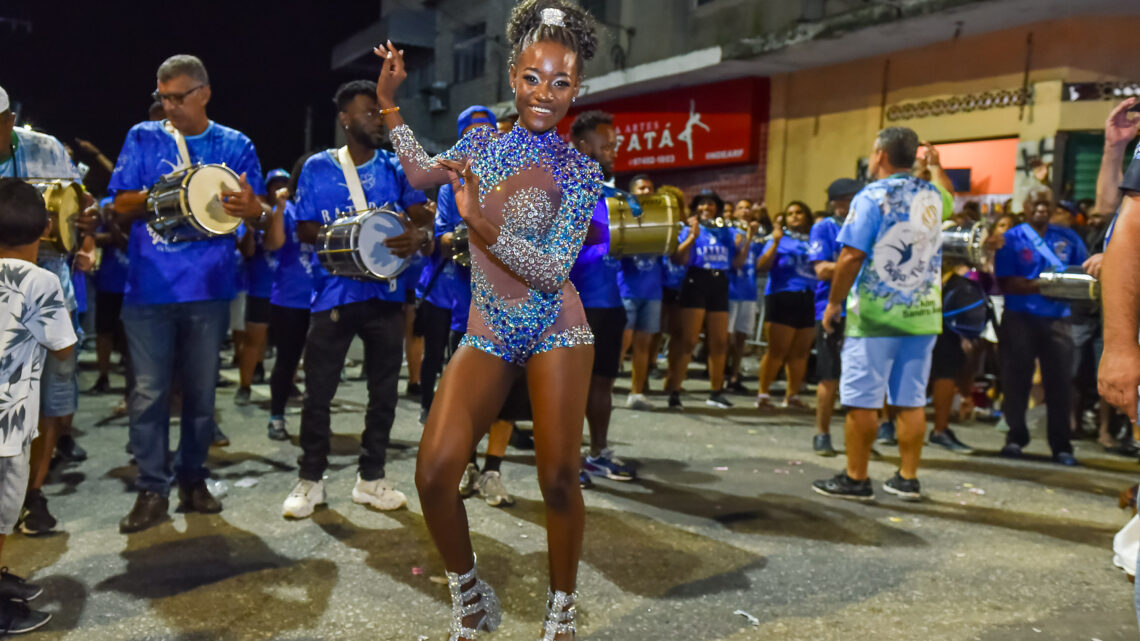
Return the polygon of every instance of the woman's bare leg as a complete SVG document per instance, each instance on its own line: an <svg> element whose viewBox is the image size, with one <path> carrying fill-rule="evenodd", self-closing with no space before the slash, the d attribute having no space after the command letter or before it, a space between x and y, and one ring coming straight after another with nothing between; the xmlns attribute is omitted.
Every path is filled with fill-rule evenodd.
<svg viewBox="0 0 1140 641"><path fill-rule="evenodd" d="M448 572L465 573L472 568L474 560L466 512L457 488L476 445L497 417L505 401L512 384L520 369L490 354L468 346L461 346L453 356L445 370L427 420L419 447L415 479L426 524ZM576 427L581 432L580 420Z"/></svg>
<svg viewBox="0 0 1140 641"><path fill-rule="evenodd" d="M799 393L806 371L811 348L815 338L815 331L813 327L808 329L798 329L794 330L791 347L788 353L786 364L787 368L788 386L786 398L794 397Z"/></svg>
<svg viewBox="0 0 1140 641"><path fill-rule="evenodd" d="M780 370L784 365L791 348L795 333L794 328L782 324L768 323L768 349L761 363L759 379L759 394L769 394L771 385L775 380Z"/></svg>
<svg viewBox="0 0 1140 641"><path fill-rule="evenodd" d="M682 308L679 313L680 319L678 324L680 328L679 332L671 336L669 354L669 375L667 381L666 390L670 392L679 391L686 377L688 368L693 352L700 340L700 333L707 313L704 309L692 308Z"/></svg>
<svg viewBox="0 0 1140 641"><path fill-rule="evenodd" d="M527 365L527 380L533 413L535 449L539 482L545 504L551 589L569 593L574 591L584 529L584 505L578 479L580 463L581 437L594 354L592 345L552 350L533 357Z"/></svg>
<svg viewBox="0 0 1140 641"><path fill-rule="evenodd" d="M728 312L708 312L707 317L707 332L709 347L708 355L710 388L714 393L723 390L726 361L728 349Z"/></svg>
<svg viewBox="0 0 1140 641"><path fill-rule="evenodd" d="M250 387L257 364L263 360L268 336L268 324L247 322L238 356L239 368L239 387Z"/></svg>

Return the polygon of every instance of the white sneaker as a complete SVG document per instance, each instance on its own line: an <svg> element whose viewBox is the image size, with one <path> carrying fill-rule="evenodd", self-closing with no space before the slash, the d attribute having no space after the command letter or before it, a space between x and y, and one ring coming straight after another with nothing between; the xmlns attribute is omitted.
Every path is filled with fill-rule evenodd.
<svg viewBox="0 0 1140 641"><path fill-rule="evenodd" d="M478 486L480 495L490 507L509 506L514 504L514 500L507 491L498 471L487 471L482 474Z"/></svg>
<svg viewBox="0 0 1140 641"><path fill-rule="evenodd" d="M627 408L640 411L650 411L656 408L649 402L644 394L630 393L627 398L626 404Z"/></svg>
<svg viewBox="0 0 1140 641"><path fill-rule="evenodd" d="M383 478L373 481L364 481L358 474L356 483L352 492L352 498L355 503L366 505L382 511L391 511L405 507L407 502L406 496L401 492L395 489L389 480Z"/></svg>
<svg viewBox="0 0 1140 641"><path fill-rule="evenodd" d="M323 481L315 482L303 479L299 479L293 489L284 502L282 508L282 514L284 518L301 519L306 518L312 515L316 506L327 503Z"/></svg>
<svg viewBox="0 0 1140 641"><path fill-rule="evenodd" d="M468 462L459 486L459 493L462 498L467 498L479 492L480 472L477 466L473 463Z"/></svg>

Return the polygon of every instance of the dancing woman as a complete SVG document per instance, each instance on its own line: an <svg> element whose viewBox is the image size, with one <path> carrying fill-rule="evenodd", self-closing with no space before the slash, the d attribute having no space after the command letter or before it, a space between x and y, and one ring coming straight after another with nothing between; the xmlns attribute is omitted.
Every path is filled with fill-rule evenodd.
<svg viewBox="0 0 1140 641"><path fill-rule="evenodd" d="M492 589L477 576L466 514L457 489L474 447L499 413L515 379L525 369L532 406L538 477L546 508L550 583L543 639L565 641L573 638L576 575L584 527L584 507L578 483L582 426L593 358L593 338L577 293L567 277L585 238L591 215L600 198L602 175L598 164L570 147L555 130L579 90L583 66L597 48L593 17L567 0L523 0L513 10L506 30L511 46L510 81L520 117L513 129L501 135L488 128L471 129L453 148L433 159L426 155L398 113L394 94L406 75L402 54L389 43L375 50L385 60L377 86L377 99L410 183L422 188L451 181L458 210L468 227L472 259L473 298L467 333L443 376L420 442L416 479L425 520L446 567L453 606L450 640L473 639L478 630L495 630L500 620L500 604Z"/></svg>

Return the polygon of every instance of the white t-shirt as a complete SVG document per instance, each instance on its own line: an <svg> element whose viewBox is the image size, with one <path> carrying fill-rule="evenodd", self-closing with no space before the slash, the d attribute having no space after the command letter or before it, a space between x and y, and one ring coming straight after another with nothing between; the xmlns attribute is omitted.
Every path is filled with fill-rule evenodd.
<svg viewBox="0 0 1140 641"><path fill-rule="evenodd" d="M37 436L40 401L40 380L48 350L60 350L74 344L77 340L64 300L59 280L54 274L29 262L17 259L0 259L0 456L6 457L20 455L25 445Z"/></svg>

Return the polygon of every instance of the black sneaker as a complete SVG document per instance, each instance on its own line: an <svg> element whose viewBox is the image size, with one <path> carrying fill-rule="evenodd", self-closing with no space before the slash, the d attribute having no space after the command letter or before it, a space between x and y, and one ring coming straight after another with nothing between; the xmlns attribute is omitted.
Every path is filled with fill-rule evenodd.
<svg viewBox="0 0 1140 641"><path fill-rule="evenodd" d="M523 450L534 450L535 447L533 437L533 432L529 430L521 430L516 427L511 434L509 442L510 446L516 449Z"/></svg>
<svg viewBox="0 0 1140 641"><path fill-rule="evenodd" d="M832 446L830 434L816 434L813 438L813 451L818 455L824 457L833 457L837 455L837 453Z"/></svg>
<svg viewBox="0 0 1140 641"><path fill-rule="evenodd" d="M812 488L815 492L827 496L852 500L865 501L873 500L874 495L870 479L859 481L851 479L844 471L829 479L817 480L812 484Z"/></svg>
<svg viewBox="0 0 1140 641"><path fill-rule="evenodd" d="M897 445L896 432L896 427L893 421L888 420L881 423L879 427L875 443L880 445L891 446Z"/></svg>
<svg viewBox="0 0 1140 641"><path fill-rule="evenodd" d="M45 625L53 616L49 613L32 610L24 603L14 601L2 600L0 604L0 636L11 634L21 634L33 631Z"/></svg>
<svg viewBox="0 0 1140 641"><path fill-rule="evenodd" d="M951 452L962 455L971 455L975 452L973 449L959 440L950 428L948 428L942 432L938 432L932 431L929 437L929 443L932 445L938 445Z"/></svg>
<svg viewBox="0 0 1140 641"><path fill-rule="evenodd" d="M418 420L421 425L425 425L429 415L429 408L421 407L418 418Z"/></svg>
<svg viewBox="0 0 1140 641"><path fill-rule="evenodd" d="M56 447L56 453L64 459L70 462L81 462L87 460L88 454L84 448L82 448L70 434L66 434L59 437Z"/></svg>
<svg viewBox="0 0 1140 641"><path fill-rule="evenodd" d="M41 595L43 591L41 587L27 582L22 578L10 573L6 567L0 568L0 600L11 600L25 602L30 601Z"/></svg>
<svg viewBox="0 0 1140 641"><path fill-rule="evenodd" d="M904 479L899 472L897 473L883 484L883 488L887 493L892 494L905 501L921 501L922 499L920 484L917 478L913 479Z"/></svg>
<svg viewBox="0 0 1140 641"><path fill-rule="evenodd" d="M57 525L57 520L48 512L47 500L42 491L38 489L34 490L28 489L19 526L21 532L26 535L33 536L49 534L54 531Z"/></svg>
<svg viewBox="0 0 1140 641"><path fill-rule="evenodd" d="M731 393L739 395L751 396L752 394L749 389L745 387L741 380L737 380L727 384L725 389Z"/></svg>
<svg viewBox="0 0 1140 641"><path fill-rule="evenodd" d="M579 471L580 473L579 481L581 489L592 489L594 486L591 476L583 469Z"/></svg>
<svg viewBox="0 0 1140 641"><path fill-rule="evenodd" d="M720 409L730 409L734 405L730 402L722 391L718 391L710 394L710 395L706 401L707 406Z"/></svg>
<svg viewBox="0 0 1140 641"><path fill-rule="evenodd" d="M1080 464L1071 452L1061 452L1053 455L1053 461L1058 464L1065 466L1072 467L1078 466Z"/></svg>
<svg viewBox="0 0 1140 641"><path fill-rule="evenodd" d="M267 428L267 435L270 440L281 441L286 441L290 439L290 437L287 431L285 421L282 417L278 419L270 419Z"/></svg>
<svg viewBox="0 0 1140 641"><path fill-rule="evenodd" d="M244 406L250 404L251 400L251 388L247 386L243 387L239 387L235 393L234 400L235 404L239 406Z"/></svg>
<svg viewBox="0 0 1140 641"><path fill-rule="evenodd" d="M669 393L668 404L668 409L683 410L683 406L680 397L680 393L676 391Z"/></svg>
<svg viewBox="0 0 1140 641"><path fill-rule="evenodd" d="M263 362L258 362L255 367L251 380L252 384L264 384L266 380L266 376Z"/></svg>
<svg viewBox="0 0 1140 641"><path fill-rule="evenodd" d="M405 394L410 397L417 398L421 397L421 387L420 383L407 383Z"/></svg>
<svg viewBox="0 0 1140 641"><path fill-rule="evenodd" d="M226 435L221 431L220 427L216 426L215 427L214 437L211 446L214 447L225 447L230 445L230 441Z"/></svg>
<svg viewBox="0 0 1140 641"><path fill-rule="evenodd" d="M999 454L1001 457L1013 459L1019 459L1023 457L1023 454L1021 446L1015 443L1008 443L1000 450Z"/></svg>

